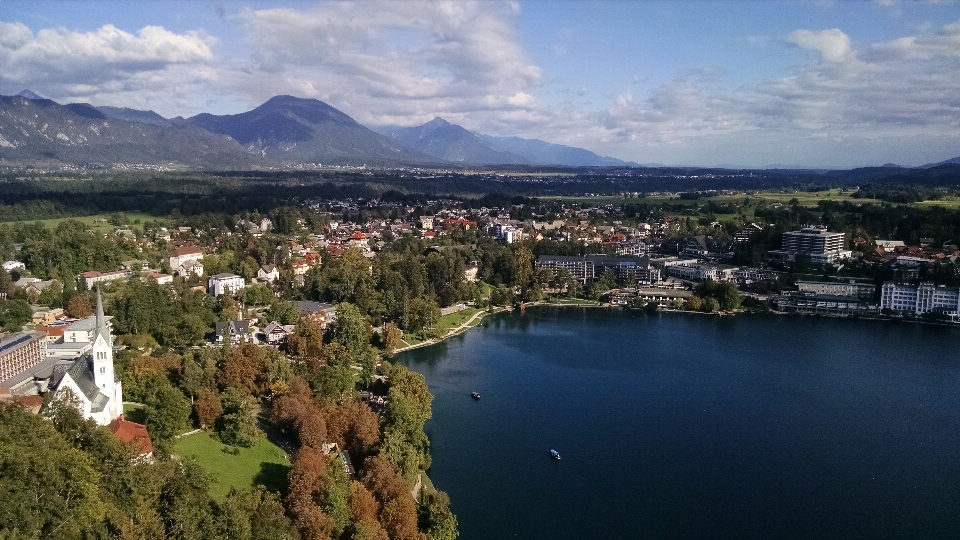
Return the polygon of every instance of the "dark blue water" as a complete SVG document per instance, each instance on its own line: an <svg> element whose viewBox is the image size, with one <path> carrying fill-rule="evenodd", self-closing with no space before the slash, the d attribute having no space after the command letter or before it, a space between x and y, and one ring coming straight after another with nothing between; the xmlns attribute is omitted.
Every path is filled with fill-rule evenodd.
<svg viewBox="0 0 960 540"><path fill-rule="evenodd" d="M605 310L540 308L486 318L482 327L436 346L402 353L399 361L424 374L435 399L427 429L433 443L431 477L436 485L450 494L464 540L540 539L737 538L960 538L960 330L907 324L791 317L663 315L650 317ZM550 460L549 449L560 450L562 461ZM479 402L469 398L472 390L482 393Z"/></svg>

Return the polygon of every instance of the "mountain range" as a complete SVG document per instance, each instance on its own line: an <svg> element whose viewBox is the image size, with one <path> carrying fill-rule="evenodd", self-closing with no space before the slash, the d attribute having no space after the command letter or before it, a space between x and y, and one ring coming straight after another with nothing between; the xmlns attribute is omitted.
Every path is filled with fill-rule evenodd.
<svg viewBox="0 0 960 540"><path fill-rule="evenodd" d="M85 103L59 104L25 89L16 96L0 96L0 165L88 165L139 164L178 165L204 169L245 169L304 164L436 167L478 165L597 167L641 165L595 154L584 149L516 137L496 137L473 132L438 117L420 126L368 129L343 112L319 100L277 95L251 111L230 115L201 114L188 118L165 118L156 112L109 106L96 107ZM960 162L960 157L920 167L925 168Z"/></svg>
<svg viewBox="0 0 960 540"><path fill-rule="evenodd" d="M278 95L251 111L232 115L201 114L188 118L166 118L153 111L76 103L62 105L26 90L15 96L0 96L0 163L16 164L57 163L78 165L127 163L148 164L178 164L202 168L249 168L301 164L397 166L492 165L557 165L578 166L633 165L613 158L604 158L582 149L517 138L497 138L476 134L438 118L417 128L393 129L386 135L368 129L344 113L318 100Z"/></svg>
<svg viewBox="0 0 960 540"><path fill-rule="evenodd" d="M584 149L549 143L541 140L515 137L497 137L471 132L460 126L448 122L439 116L420 126L404 128L380 128L381 132L419 151L437 158L458 163L477 165L523 164L528 165L584 167L605 166L640 166L635 163L598 155Z"/></svg>

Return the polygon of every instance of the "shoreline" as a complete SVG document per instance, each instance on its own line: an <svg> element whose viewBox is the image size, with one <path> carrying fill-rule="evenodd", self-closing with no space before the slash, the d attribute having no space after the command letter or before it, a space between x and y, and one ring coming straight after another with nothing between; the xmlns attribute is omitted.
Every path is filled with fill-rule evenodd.
<svg viewBox="0 0 960 540"><path fill-rule="evenodd" d="M465 322L442 337L430 339L414 344L399 348L393 351L393 355L410 350L438 344L450 338L461 334L479 325L483 318L489 315L519 310L520 312L529 307L582 308L617 309L627 312L643 310L632 310L624 306L611 304L586 304L543 302L531 302L519 307L509 307L499 308L493 311L485 310L479 311ZM960 327L957 323L898 318L886 316L878 316L856 317L850 316L814 313L810 314L770 310L739 310L731 312L707 312L671 309L659 309L656 313L670 313L721 317L734 316L741 314L808 317L882 321L948 327Z"/></svg>

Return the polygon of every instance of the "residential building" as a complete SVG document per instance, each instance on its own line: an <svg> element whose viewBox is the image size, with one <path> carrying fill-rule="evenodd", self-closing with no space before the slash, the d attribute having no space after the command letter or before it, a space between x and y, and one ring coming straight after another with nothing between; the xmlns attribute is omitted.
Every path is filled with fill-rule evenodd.
<svg viewBox="0 0 960 540"><path fill-rule="evenodd" d="M176 248L173 255L169 259L170 270L180 276L199 275L203 275L203 268L201 260L204 254L201 248L191 245L187 245Z"/></svg>
<svg viewBox="0 0 960 540"><path fill-rule="evenodd" d="M918 315L934 312L940 312L948 315L952 318L960 317L960 290L956 287L937 286L932 283L924 282L916 286L889 282L885 282L881 289L881 295L880 308L903 312L911 312Z"/></svg>
<svg viewBox="0 0 960 540"><path fill-rule="evenodd" d="M209 278L208 283L208 293L215 297L225 293L234 294L245 287L245 280L240 276L228 273L222 273Z"/></svg>
<svg viewBox="0 0 960 540"><path fill-rule="evenodd" d="M247 342L251 340L252 336L248 320L231 320L229 321L218 321L215 326L215 338L217 343L221 343L227 339L233 344L237 344L241 342Z"/></svg>
<svg viewBox="0 0 960 540"><path fill-rule="evenodd" d="M851 257L852 252L844 249L844 233L831 232L820 228L805 228L799 231L789 231L783 234L782 249L769 252L771 259L779 261L793 261L798 254L804 254L810 256L812 262L816 264L831 264Z"/></svg>
<svg viewBox="0 0 960 540"><path fill-rule="evenodd" d="M47 355L46 349L47 345L46 333L40 332L20 332L3 337L0 341L0 386L6 386L5 382L12 377L33 367L45 360Z"/></svg>
<svg viewBox="0 0 960 540"><path fill-rule="evenodd" d="M21 270L25 270L25 265L21 262L13 260L9 260L2 264L2 268L7 271Z"/></svg>
<svg viewBox="0 0 960 540"><path fill-rule="evenodd" d="M280 275L279 271L276 265L269 264L261 266L257 274L257 279L264 282L268 283L272 283L279 279Z"/></svg>
<svg viewBox="0 0 960 540"><path fill-rule="evenodd" d="M108 282L116 280L128 278L132 273L128 270L118 270L116 271L106 272L102 273L97 271L90 271L82 273L79 277L85 281L87 289L93 289L95 284L100 283Z"/></svg>
<svg viewBox="0 0 960 540"><path fill-rule="evenodd" d="M318 323L322 326L325 326L336 319L337 309L335 305L327 303L308 301L295 301L294 305L300 313L301 317L306 317Z"/></svg>
<svg viewBox="0 0 960 540"><path fill-rule="evenodd" d="M848 282L824 282L802 281L797 281L798 290L802 292L811 292L818 295L840 296L847 297L855 297L865 299L873 299L876 289L875 284L861 283L851 280Z"/></svg>
<svg viewBox="0 0 960 540"><path fill-rule="evenodd" d="M760 226L754 223L750 223L733 234L734 242L740 243L749 241L755 235L763 230Z"/></svg>

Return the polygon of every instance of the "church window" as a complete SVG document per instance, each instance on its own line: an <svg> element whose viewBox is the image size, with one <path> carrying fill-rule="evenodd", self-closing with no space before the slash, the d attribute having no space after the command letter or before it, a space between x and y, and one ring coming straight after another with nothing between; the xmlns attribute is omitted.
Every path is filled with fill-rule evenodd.
<svg viewBox="0 0 960 540"><path fill-rule="evenodd" d="M101 367L100 369L100 373L102 374L106 374L105 373L106 368L105 367Z"/></svg>

